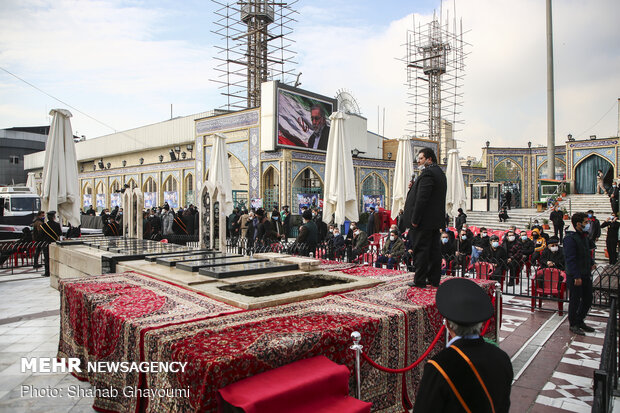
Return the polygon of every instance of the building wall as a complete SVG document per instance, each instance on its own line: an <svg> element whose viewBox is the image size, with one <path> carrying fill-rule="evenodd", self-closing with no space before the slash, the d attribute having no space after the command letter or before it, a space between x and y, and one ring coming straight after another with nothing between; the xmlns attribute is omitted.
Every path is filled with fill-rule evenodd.
<svg viewBox="0 0 620 413"><path fill-rule="evenodd" d="M0 131L0 185L25 184L27 179L27 173L24 168L24 160L25 156L45 149L45 143L47 139L47 135L4 129ZM11 157L16 157L17 163L11 161Z"/></svg>

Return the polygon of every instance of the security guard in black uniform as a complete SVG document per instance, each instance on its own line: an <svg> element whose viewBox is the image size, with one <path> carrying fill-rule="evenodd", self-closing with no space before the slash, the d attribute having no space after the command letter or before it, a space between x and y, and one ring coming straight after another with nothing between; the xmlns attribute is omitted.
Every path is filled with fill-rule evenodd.
<svg viewBox="0 0 620 413"><path fill-rule="evenodd" d="M42 276L46 277L50 277L49 260L49 243L59 241L62 234L62 229L59 223L55 219L56 215L56 211L49 211L47 214L48 221L40 225L40 232L42 241L45 242L43 249L45 270Z"/></svg>
<svg viewBox="0 0 620 413"><path fill-rule="evenodd" d="M508 412L510 407L510 395L513 371L509 356L495 345L485 342L480 333L483 323L492 317L494 311L489 297L480 286L466 278L453 278L442 283L436 292L436 302L439 312L445 317L451 338L446 348L436 355L425 365L423 375L415 402L414 413L439 412L450 412L501 413Z"/></svg>

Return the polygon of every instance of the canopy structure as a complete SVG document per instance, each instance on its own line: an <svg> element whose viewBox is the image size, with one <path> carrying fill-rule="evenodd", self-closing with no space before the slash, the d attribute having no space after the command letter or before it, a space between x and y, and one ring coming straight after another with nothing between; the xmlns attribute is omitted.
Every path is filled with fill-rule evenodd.
<svg viewBox="0 0 620 413"><path fill-rule="evenodd" d="M227 150L226 137L222 134L217 133L213 137L213 144L211 154L208 179L205 184L214 203L219 201L219 229L219 245L221 250L224 251L226 233L225 228L226 228L225 221L226 217L232 213L233 208L232 185L230 169ZM211 244L214 242L213 236L210 236ZM211 219L210 222L215 222Z"/></svg>
<svg viewBox="0 0 620 413"><path fill-rule="evenodd" d="M43 211L57 211L59 215L72 225L80 226L80 192L79 188L77 160L70 119L72 115L67 109L52 109L50 113L52 120L46 147L43 171L43 181L41 191Z"/></svg>
<svg viewBox="0 0 620 413"><path fill-rule="evenodd" d="M457 217L459 208L466 209L466 194L461 166L460 163L458 150L453 149L448 152L448 160L446 172L447 183L446 204L446 212L452 217Z"/></svg>
<svg viewBox="0 0 620 413"><path fill-rule="evenodd" d="M406 136L399 138L399 142L395 165L393 185L393 191L391 213L391 218L395 220L400 210L404 208L408 191L408 185L414 172L414 157L410 138Z"/></svg>
<svg viewBox="0 0 620 413"><path fill-rule="evenodd" d="M326 156L323 216L323 221L329 223L334 213L334 222L339 225L344 224L345 218L356 222L359 218L355 179L352 156L349 142L351 138L348 133L347 126L347 117L343 112L337 111L330 116L331 124Z"/></svg>

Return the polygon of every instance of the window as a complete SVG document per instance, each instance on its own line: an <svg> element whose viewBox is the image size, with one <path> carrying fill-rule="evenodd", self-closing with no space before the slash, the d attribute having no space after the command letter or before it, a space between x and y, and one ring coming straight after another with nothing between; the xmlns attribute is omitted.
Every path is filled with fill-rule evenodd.
<svg viewBox="0 0 620 413"><path fill-rule="evenodd" d="M12 164L19 164L19 156L18 156L13 155L9 156L9 163Z"/></svg>

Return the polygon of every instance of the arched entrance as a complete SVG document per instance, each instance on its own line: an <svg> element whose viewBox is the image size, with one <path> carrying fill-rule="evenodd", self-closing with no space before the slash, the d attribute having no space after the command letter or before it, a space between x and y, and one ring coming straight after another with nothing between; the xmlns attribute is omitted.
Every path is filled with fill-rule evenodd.
<svg viewBox="0 0 620 413"><path fill-rule="evenodd" d="M376 207L377 212L379 207L386 208L390 207L386 205L386 194L385 185L380 176L374 173L372 173L363 180L361 187L361 193L360 212L368 212L370 206Z"/></svg>
<svg viewBox="0 0 620 413"><path fill-rule="evenodd" d="M300 205L305 205L309 207L315 206L319 206L319 199L323 199L323 182L321 178L311 167L308 167L300 172L294 180L292 188L292 197L291 212L295 214L299 213Z"/></svg>
<svg viewBox="0 0 620 413"><path fill-rule="evenodd" d="M280 177L278 171L274 167L270 166L263 175L263 181L262 185L263 191L263 206L266 211L270 211L275 207L279 207L279 183Z"/></svg>
<svg viewBox="0 0 620 413"><path fill-rule="evenodd" d="M500 198L501 198L500 205L504 204L507 198L508 192L510 195L510 208L521 208L523 171L521 167L512 159L504 159L495 168L493 178L494 176L494 182L499 182L502 184Z"/></svg>
<svg viewBox="0 0 620 413"><path fill-rule="evenodd" d="M601 170L605 176L604 181L604 186L609 187L613 181L614 171L613 165L606 159L596 154L591 154L576 165L575 172L575 187L576 193L583 194L594 194L596 191L596 175L598 170Z"/></svg>

